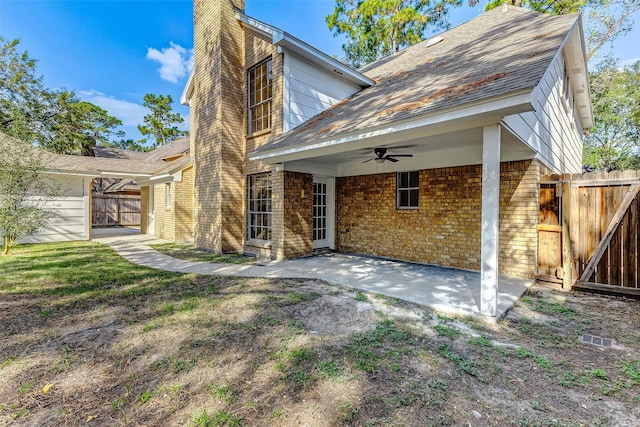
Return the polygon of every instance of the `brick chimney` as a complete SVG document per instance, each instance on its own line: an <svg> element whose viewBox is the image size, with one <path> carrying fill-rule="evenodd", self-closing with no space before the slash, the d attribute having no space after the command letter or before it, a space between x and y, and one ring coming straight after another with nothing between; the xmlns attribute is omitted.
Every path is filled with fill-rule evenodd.
<svg viewBox="0 0 640 427"><path fill-rule="evenodd" d="M243 113L245 83L244 44L244 31L235 16L236 9L244 12L244 0L194 0L194 89L191 101L191 152L195 159L194 221L194 242L197 247L222 252L242 252L244 238L245 186L244 163L246 147Z"/></svg>

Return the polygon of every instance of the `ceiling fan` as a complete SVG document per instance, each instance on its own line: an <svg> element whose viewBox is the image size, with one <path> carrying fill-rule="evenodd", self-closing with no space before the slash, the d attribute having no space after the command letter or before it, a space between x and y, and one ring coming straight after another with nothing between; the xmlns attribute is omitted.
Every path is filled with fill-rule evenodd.
<svg viewBox="0 0 640 427"><path fill-rule="evenodd" d="M387 160L394 163L400 161L395 157L413 157L413 154L391 154L387 155L387 147L377 147L379 148L374 148L374 152L376 156L368 159L361 163L365 163L373 160L377 163L383 163Z"/></svg>

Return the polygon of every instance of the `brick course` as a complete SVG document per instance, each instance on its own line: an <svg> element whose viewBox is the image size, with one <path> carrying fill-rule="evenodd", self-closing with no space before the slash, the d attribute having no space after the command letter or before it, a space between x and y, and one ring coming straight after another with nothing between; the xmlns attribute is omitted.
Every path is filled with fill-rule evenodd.
<svg viewBox="0 0 640 427"><path fill-rule="evenodd" d="M475 270L480 269L481 165L420 170L419 210L396 210L396 173L336 178L337 214L336 242L338 250ZM520 277L529 277L535 274L537 237L536 228L538 211L537 162L523 161L501 164L500 203L499 269L501 274Z"/></svg>
<svg viewBox="0 0 640 427"><path fill-rule="evenodd" d="M244 114L245 65L244 60L244 31L235 17L235 9L244 10L244 0L224 0L220 1L194 0L194 95L191 101L191 114L193 119L191 125L192 154L195 160L195 199L194 214L195 218L194 237L196 246L222 252L242 252L244 239L245 185L244 161L246 156Z"/></svg>

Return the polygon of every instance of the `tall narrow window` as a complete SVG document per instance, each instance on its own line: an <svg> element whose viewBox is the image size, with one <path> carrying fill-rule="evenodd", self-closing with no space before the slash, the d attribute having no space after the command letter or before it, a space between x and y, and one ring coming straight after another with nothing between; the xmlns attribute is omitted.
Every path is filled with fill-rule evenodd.
<svg viewBox="0 0 640 427"><path fill-rule="evenodd" d="M171 208L171 187L172 187L171 183L167 183L165 184L166 192L166 208Z"/></svg>
<svg viewBox="0 0 640 427"><path fill-rule="evenodd" d="M269 59L249 69L248 76L249 102L248 127L248 133L250 134L271 128L272 85L273 76L272 75L272 60Z"/></svg>
<svg viewBox="0 0 640 427"><path fill-rule="evenodd" d="M271 215L272 209L271 202L272 193L270 173L262 173L264 174L250 175L248 178L248 238L267 241L271 241Z"/></svg>
<svg viewBox="0 0 640 427"><path fill-rule="evenodd" d="M411 171L409 172L397 172L397 209L418 209L419 205L419 171Z"/></svg>

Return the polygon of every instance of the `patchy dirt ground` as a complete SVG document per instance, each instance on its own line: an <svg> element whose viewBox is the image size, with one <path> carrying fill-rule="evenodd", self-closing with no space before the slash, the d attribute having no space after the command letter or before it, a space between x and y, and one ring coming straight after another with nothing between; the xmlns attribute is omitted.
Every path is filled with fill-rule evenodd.
<svg viewBox="0 0 640 427"><path fill-rule="evenodd" d="M4 272L0 281L0 425L135 425L408 426L640 426L640 301L535 288L498 324L441 316L421 306L316 281L222 278L160 273L120 261L108 248L94 245L64 247L51 254L43 250L37 258L28 250L0 263ZM583 334L615 339L609 348L579 342ZM74 250L73 261L65 262L67 251ZM79 247L90 256L77 257Z"/></svg>

